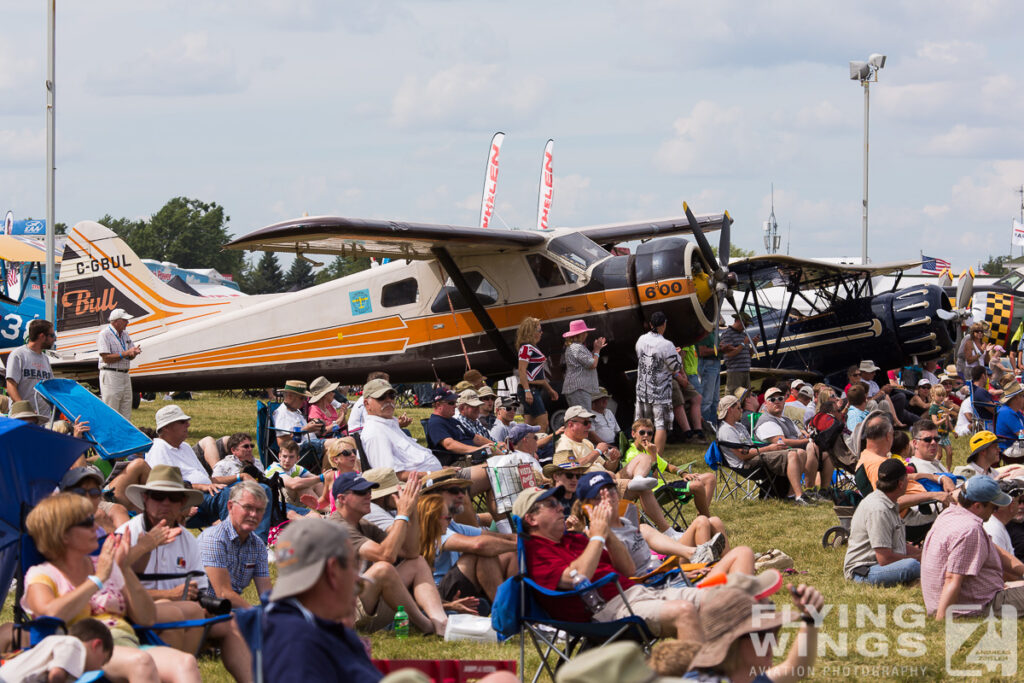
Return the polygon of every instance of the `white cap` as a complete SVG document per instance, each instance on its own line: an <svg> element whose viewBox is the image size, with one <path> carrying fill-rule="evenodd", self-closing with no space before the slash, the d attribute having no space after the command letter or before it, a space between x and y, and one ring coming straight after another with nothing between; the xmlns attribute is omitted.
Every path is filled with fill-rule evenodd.
<svg viewBox="0 0 1024 683"><path fill-rule="evenodd" d="M121 319L130 321L134 317L130 315L122 308L117 308L110 312L108 319L109 322L113 322Z"/></svg>

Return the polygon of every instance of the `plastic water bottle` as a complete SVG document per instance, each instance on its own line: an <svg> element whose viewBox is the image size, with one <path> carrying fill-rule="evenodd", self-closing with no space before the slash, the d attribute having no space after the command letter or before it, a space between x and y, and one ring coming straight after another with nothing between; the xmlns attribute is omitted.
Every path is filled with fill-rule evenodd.
<svg viewBox="0 0 1024 683"><path fill-rule="evenodd" d="M588 610L593 614L599 611L605 606L606 602L599 594L596 589L592 589L581 592L580 597ZM589 579L581 575L575 569L571 571L570 576L575 589L585 588L590 585Z"/></svg>
<svg viewBox="0 0 1024 683"><path fill-rule="evenodd" d="M409 635L409 618L402 605L398 606L398 607L394 617L393 625L395 637L401 639L406 639Z"/></svg>

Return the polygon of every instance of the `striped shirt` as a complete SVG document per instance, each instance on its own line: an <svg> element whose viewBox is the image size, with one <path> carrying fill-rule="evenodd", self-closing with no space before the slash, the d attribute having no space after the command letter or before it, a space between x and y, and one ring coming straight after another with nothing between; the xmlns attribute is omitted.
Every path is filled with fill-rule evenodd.
<svg viewBox="0 0 1024 683"><path fill-rule="evenodd" d="M128 334L127 329L119 335L112 325L107 325L98 332L97 343L99 354L117 354L125 352L133 346L132 340ZM123 358L111 363L105 363L101 358L97 367L124 370L130 369L130 359Z"/></svg>
<svg viewBox="0 0 1024 683"><path fill-rule="evenodd" d="M229 519L225 519L221 524L206 528L199 537L200 550L204 567L215 567L227 569L230 576L232 589L239 594L257 577L270 577L266 544L257 536L251 533L245 541L241 540Z"/></svg>
<svg viewBox="0 0 1024 683"><path fill-rule="evenodd" d="M733 327L729 327L722 334L720 340L720 347L733 346L738 346L743 347L736 355L729 357L724 357L724 363L727 371L736 372L748 372L751 367L751 349L742 345L746 339L746 334L744 330L737 331Z"/></svg>
<svg viewBox="0 0 1024 683"><path fill-rule="evenodd" d="M564 355L566 367L562 393L569 394L578 391L585 391L594 396L599 392L599 383L596 368L589 367L594 363L595 355L581 343L572 343L566 350Z"/></svg>

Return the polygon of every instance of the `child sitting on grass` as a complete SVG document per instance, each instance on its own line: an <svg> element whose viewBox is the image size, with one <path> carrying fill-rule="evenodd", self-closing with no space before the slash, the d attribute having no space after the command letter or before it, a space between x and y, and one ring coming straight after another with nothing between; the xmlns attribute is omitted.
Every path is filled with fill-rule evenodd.
<svg viewBox="0 0 1024 683"><path fill-rule="evenodd" d="M625 468L631 471L633 477L649 477L654 471L654 466L662 473L668 472L676 475L689 484L689 492L693 496L694 504L699 514L709 517L711 516L709 505L714 495L716 483L716 476L713 472L697 473L684 473L676 466L668 462L658 455L653 440L655 430L653 421L642 417L633 423L631 429L632 442L624 455Z"/></svg>
<svg viewBox="0 0 1024 683"><path fill-rule="evenodd" d="M33 647L8 660L0 669L0 680L28 683L60 683L77 680L84 672L101 670L112 655L113 641L109 629L101 622L93 618L84 618L73 624L68 631L68 635L50 635Z"/></svg>

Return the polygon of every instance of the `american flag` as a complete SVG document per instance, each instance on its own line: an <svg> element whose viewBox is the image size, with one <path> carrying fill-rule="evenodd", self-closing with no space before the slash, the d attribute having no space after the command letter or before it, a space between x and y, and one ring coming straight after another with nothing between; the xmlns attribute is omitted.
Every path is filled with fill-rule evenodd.
<svg viewBox="0 0 1024 683"><path fill-rule="evenodd" d="M927 275L938 275L947 270L951 269L951 263L941 258L926 256L922 256L921 273Z"/></svg>

